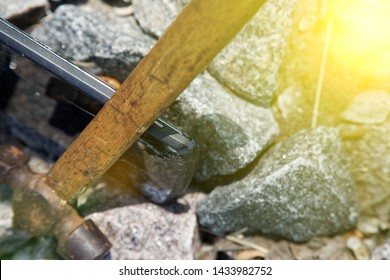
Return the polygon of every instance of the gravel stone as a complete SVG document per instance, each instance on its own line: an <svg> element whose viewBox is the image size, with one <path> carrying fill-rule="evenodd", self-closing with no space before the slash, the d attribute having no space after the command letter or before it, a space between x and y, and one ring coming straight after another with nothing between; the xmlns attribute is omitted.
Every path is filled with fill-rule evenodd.
<svg viewBox="0 0 390 280"><path fill-rule="evenodd" d="M348 248L352 251L354 255L357 260L366 260L370 259L370 256L368 251L362 240L355 236L354 236L347 238L346 244L347 248Z"/></svg>
<svg viewBox="0 0 390 280"><path fill-rule="evenodd" d="M222 83L234 91L234 92L256 104L269 107L273 99L274 94L278 87L279 70L285 54L289 34L290 34L292 22L292 12L296 1L274 0L269 0L266 3L228 46L219 54L209 66L210 72Z"/></svg>
<svg viewBox="0 0 390 280"><path fill-rule="evenodd" d="M344 159L342 148L337 129L320 127L314 130L303 130L285 141L278 144L268 152L245 178L229 185L219 187L213 190L209 196L199 204L198 213L200 224L218 234L236 231L247 227L250 233L259 232L265 234L303 242L315 236L333 235L353 228L357 222L358 212L355 196L354 184L348 170L348 166Z"/></svg>
<svg viewBox="0 0 390 280"><path fill-rule="evenodd" d="M42 17L46 15L46 11L49 6L49 2L46 0L1 0L0 5L0 17L10 21L20 27L26 27L39 21Z"/></svg>
<svg viewBox="0 0 390 280"><path fill-rule="evenodd" d="M376 216L384 221L390 219L390 190L389 186L390 180L390 159L388 155L390 152L390 144L388 140L388 136L390 132L390 123L388 119L385 123L368 125L349 124L345 123L339 127L344 139L344 147L351 159L351 172L356 183L357 193L362 214L372 216Z"/></svg>
<svg viewBox="0 0 390 280"><path fill-rule="evenodd" d="M357 227L358 230L366 236L372 236L378 234L380 230L381 222L379 219L371 217L361 217L359 220Z"/></svg>
<svg viewBox="0 0 390 280"><path fill-rule="evenodd" d="M140 260L145 259L170 259L195 259L196 250L199 246L199 237L197 233L197 223L194 206L202 195L191 194L183 198L180 205L173 205L165 209L150 203L143 203L115 209L99 213L92 214L86 217L91 218L108 238L113 245L111 252L112 259L120 259L125 260L136 259Z"/></svg>
<svg viewBox="0 0 390 280"><path fill-rule="evenodd" d="M32 172L36 173L37 174L45 174L49 171L50 167L50 165L45 161L39 157L35 156L31 156L30 161L29 159L28 165Z"/></svg>
<svg viewBox="0 0 390 280"><path fill-rule="evenodd" d="M381 245L374 249L372 254L371 259L376 260L390 260L390 235L385 242Z"/></svg>
<svg viewBox="0 0 390 280"><path fill-rule="evenodd" d="M249 164L271 144L279 132L278 126L272 114L271 110L253 105L228 92L208 73L203 73L191 83L189 87L181 94L177 100L165 113L163 117L195 139L200 147L200 161L195 177L199 181L204 181L216 176L233 174Z"/></svg>
<svg viewBox="0 0 390 280"><path fill-rule="evenodd" d="M390 132L390 121L388 116L390 112L390 96L388 91L384 90L371 90L363 92L353 99L342 115L345 121L339 127L344 139L346 150L351 158L352 165L351 170L356 183L359 201L362 213L371 216L376 216L383 220L388 220L390 217L390 190L388 186L390 181L389 176L390 172L388 155L390 151L390 145L388 140L388 136Z"/></svg>
<svg viewBox="0 0 390 280"><path fill-rule="evenodd" d="M390 97L389 93L385 90L370 90L362 93L356 96L352 101L350 105L342 115L343 119L350 122L361 124L377 124L385 122L390 112Z"/></svg>
<svg viewBox="0 0 390 280"><path fill-rule="evenodd" d="M155 37L160 37L166 29L170 24L176 17L182 9L190 0L132 0L132 6L134 10L134 15L144 32L151 35Z"/></svg>

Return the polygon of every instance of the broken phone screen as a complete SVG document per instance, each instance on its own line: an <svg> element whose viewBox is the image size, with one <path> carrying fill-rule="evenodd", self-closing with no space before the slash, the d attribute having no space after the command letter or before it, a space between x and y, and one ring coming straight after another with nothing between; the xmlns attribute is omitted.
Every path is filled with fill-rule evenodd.
<svg viewBox="0 0 390 280"><path fill-rule="evenodd" d="M83 119L85 123L78 121L72 127L66 130L71 140L54 144L65 147L74 139L74 126L78 125L82 128L88 123L88 115L95 115L116 91L97 78L54 53L48 48L37 42L5 21L0 18L0 110L7 113L7 106L19 106L12 100L18 98L31 99L30 102L38 102L44 98L50 97L50 102L71 104L81 114L87 114ZM182 194L189 184L194 174L197 164L199 153L196 143L180 131L161 119L157 119L153 124L119 160L117 165L121 167L121 176L123 176L150 199L157 203L163 203ZM45 109L28 113L29 120L36 118L43 118L47 115L52 115L50 122L55 123L56 110ZM23 108L16 108L22 123L27 109L25 105ZM58 117L64 118L63 123L69 122L75 111L72 114L61 113ZM56 128L50 134L51 141L56 142ZM31 141L34 139L20 139L25 142ZM20 92L24 93L23 97L19 96ZM39 126L35 128L39 130Z"/></svg>

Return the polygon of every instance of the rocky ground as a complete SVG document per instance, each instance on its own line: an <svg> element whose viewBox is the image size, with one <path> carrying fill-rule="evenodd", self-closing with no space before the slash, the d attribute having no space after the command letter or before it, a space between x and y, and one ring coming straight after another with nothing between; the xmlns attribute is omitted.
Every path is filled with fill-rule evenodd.
<svg viewBox="0 0 390 280"><path fill-rule="evenodd" d="M119 163L85 193L74 205L82 216L92 218L113 243L111 254L112 259L390 259L390 192L389 145L387 139L389 128L390 97L389 72L384 65L378 64L369 81L363 84L358 78L367 77L367 72L351 73L334 48L329 59L317 127L313 129L310 124L320 60L326 34L326 19L331 1L308 0L302 1L269 0L237 36L192 83L162 116L196 140L201 150L199 164L187 194L174 203L162 206L151 203L128 186L121 178L126 176ZM188 1L184 0L3 0L0 4L0 16L7 19L71 61L97 75L123 81L145 55ZM23 67L16 84L0 70L0 143L15 143L26 148L32 155L29 165L34 172L44 173L90 120L90 116L66 104L46 97L44 84L37 71L29 67ZM34 237L13 227L12 193L6 185L0 185L0 257L14 259L60 259L55 252L56 240L49 236ZM0 50L1 69L9 69L12 63Z"/></svg>

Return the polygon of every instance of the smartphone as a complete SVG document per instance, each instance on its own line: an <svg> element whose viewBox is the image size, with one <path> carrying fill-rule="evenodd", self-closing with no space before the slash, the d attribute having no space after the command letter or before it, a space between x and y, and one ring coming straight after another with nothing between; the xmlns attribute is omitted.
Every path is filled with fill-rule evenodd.
<svg viewBox="0 0 390 280"><path fill-rule="evenodd" d="M44 89L46 95L59 101L68 103L94 116L114 94L115 90L110 86L96 77L55 53L46 46L35 40L5 20L0 18L0 87L3 97L0 106L5 107L6 99L12 95L12 90L19 79L33 81L36 86ZM128 169L128 177L132 179L133 186L137 186L141 192L154 202L161 204L178 197L185 192L195 172L199 157L199 148L195 141L159 117L124 155Z"/></svg>

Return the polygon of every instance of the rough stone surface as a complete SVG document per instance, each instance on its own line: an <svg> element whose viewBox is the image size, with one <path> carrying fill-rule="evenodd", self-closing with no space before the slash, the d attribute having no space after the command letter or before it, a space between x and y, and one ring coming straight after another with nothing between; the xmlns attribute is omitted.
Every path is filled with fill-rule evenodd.
<svg viewBox="0 0 390 280"><path fill-rule="evenodd" d="M350 122L362 124L376 124L385 122L390 112L390 97L389 93L385 90L372 90L361 93L354 98L349 106L346 110L342 115L343 119Z"/></svg>
<svg viewBox="0 0 390 280"><path fill-rule="evenodd" d="M32 172L33 172L37 174L45 174L49 171L50 167L50 165L42 159L38 157L33 155L30 159L28 163L28 165Z"/></svg>
<svg viewBox="0 0 390 280"><path fill-rule="evenodd" d="M199 238L197 232L197 223L194 206L195 202L199 200L199 195L191 194L182 199L182 205L172 205L165 209L150 203L143 203L125 207L117 208L103 212L90 215L86 218L91 218L106 235L113 245L111 252L111 259L194 259L196 250L199 245Z"/></svg>
<svg viewBox="0 0 390 280"><path fill-rule="evenodd" d="M215 233L233 232L247 227L251 233L258 232L269 235L277 236L297 241L305 241L315 236L332 235L354 227L358 217L358 210L356 204L354 184L348 170L337 129L320 127L314 130L303 130L287 140L278 144L268 152L244 179L225 186L214 189L208 197L199 203L198 214L201 225L211 229Z"/></svg>
<svg viewBox="0 0 390 280"><path fill-rule="evenodd" d="M367 217L360 217L359 220L357 227L358 230L366 236L372 236L378 234L380 231L381 227L384 222L378 219L379 218Z"/></svg>
<svg viewBox="0 0 390 280"><path fill-rule="evenodd" d="M155 37L160 37L166 29L170 24L176 17L182 9L190 0L132 0L132 6L134 10L134 15L144 32L151 35Z"/></svg>
<svg viewBox="0 0 390 280"><path fill-rule="evenodd" d="M214 176L232 174L246 166L268 147L279 132L278 126L274 119L271 110L253 105L227 92L210 74L204 73L194 80L188 88L183 92L175 103L165 112L164 117L195 139L200 147L200 161L195 178L200 181L204 181Z"/></svg>
<svg viewBox="0 0 390 280"><path fill-rule="evenodd" d="M48 9L49 4L47 0L2 0L0 3L0 17L8 20L21 27L25 27L31 24L35 23L46 14L46 10Z"/></svg>
<svg viewBox="0 0 390 280"><path fill-rule="evenodd" d="M84 1L83 5L84 4L85 4L92 8L100 11L106 13L108 13L122 17L125 16L129 16L133 14L131 5L131 1L113 0L67 0L70 1ZM72 4L76 4L77 2L75 3L70 3Z"/></svg>
<svg viewBox="0 0 390 280"><path fill-rule="evenodd" d="M235 38L214 60L209 67L210 72L221 82L230 88L236 93L248 99L257 104L264 106L269 106L278 87L279 69L285 54L288 38L291 29L292 19L291 15L294 7L295 1L276 0L269 0Z"/></svg>
<svg viewBox="0 0 390 280"><path fill-rule="evenodd" d="M351 158L351 171L356 184L360 207L363 214L377 216L384 220L390 219L390 188L388 187L390 182L390 170L389 166L390 162L388 155L390 152L390 144L388 140L388 136L390 132L390 121L388 116L390 111L390 96L387 90L370 90L357 95L351 102L342 115L345 121L339 128L343 136L346 150Z"/></svg>
<svg viewBox="0 0 390 280"><path fill-rule="evenodd" d="M374 249L372 254L371 259L376 260L390 260L390 235L385 242L381 245Z"/></svg>
<svg viewBox="0 0 390 280"><path fill-rule="evenodd" d="M62 5L56 10L54 14L46 19L43 24L32 32L32 36L46 44L54 50L69 59L78 62L92 72L96 74L111 76L123 81L138 63L148 52L154 43L152 38L142 33L133 17L116 17L84 6Z"/></svg>
<svg viewBox="0 0 390 280"><path fill-rule="evenodd" d="M390 180L390 159L388 155L390 152L390 143L388 139L390 132L390 121L380 124L366 125L350 124L344 124L339 127L344 139L345 148L351 159L351 172L356 183L357 193L362 214L375 216L377 215L385 221L390 217L390 190L389 186Z"/></svg>
<svg viewBox="0 0 390 280"><path fill-rule="evenodd" d="M346 244L347 248L351 250L354 256L357 260L366 260L370 259L370 256L368 250L363 241L363 240L355 236L351 236L346 240Z"/></svg>

